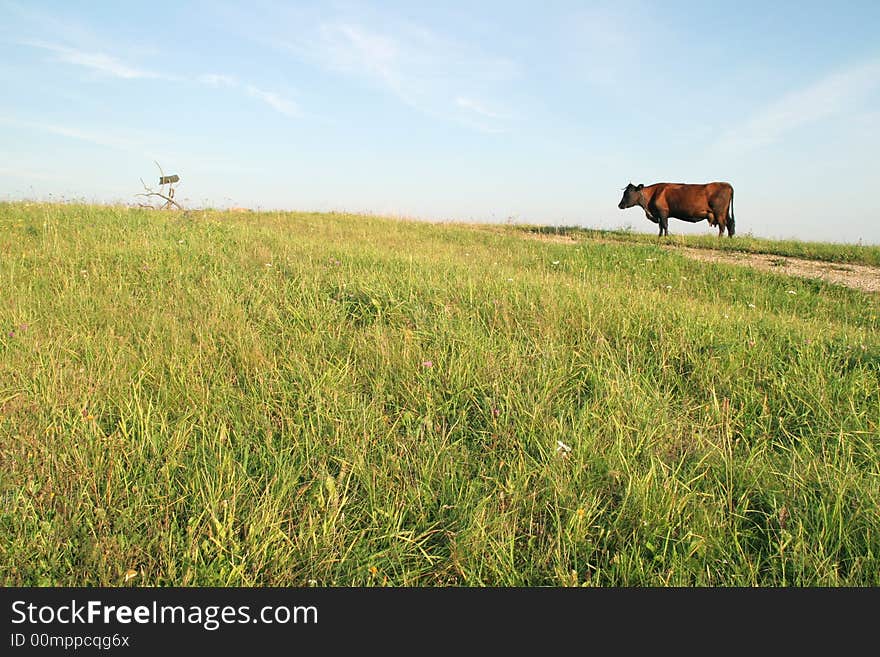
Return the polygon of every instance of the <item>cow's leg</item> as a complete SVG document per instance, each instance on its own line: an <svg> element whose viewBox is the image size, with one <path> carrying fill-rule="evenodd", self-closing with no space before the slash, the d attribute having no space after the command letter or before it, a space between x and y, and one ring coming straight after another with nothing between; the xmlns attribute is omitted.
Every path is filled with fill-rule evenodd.
<svg viewBox="0 0 880 657"><path fill-rule="evenodd" d="M658 218L660 226L660 236L664 235L668 236L668 216L665 212L659 214Z"/></svg>
<svg viewBox="0 0 880 657"><path fill-rule="evenodd" d="M720 208L716 206L712 206L709 212L710 224L717 226L719 233L719 237L723 236L726 226L726 208Z"/></svg>

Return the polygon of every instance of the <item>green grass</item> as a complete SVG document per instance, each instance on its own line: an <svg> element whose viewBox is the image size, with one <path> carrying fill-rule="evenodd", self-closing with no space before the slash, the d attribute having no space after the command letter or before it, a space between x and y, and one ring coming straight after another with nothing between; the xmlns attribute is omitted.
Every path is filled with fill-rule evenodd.
<svg viewBox="0 0 880 657"><path fill-rule="evenodd" d="M689 260L650 241L553 243L525 238L519 228L436 224L337 214L165 212L98 206L0 203L0 580L5 585L121 585L129 568L140 573L128 585L315 585L878 586L880 582L880 358L878 297L825 283Z"/></svg>
<svg viewBox="0 0 880 657"><path fill-rule="evenodd" d="M707 235L673 235L658 239L656 234L639 233L628 230L607 230L562 226L540 226L521 224L514 226L515 230L534 234L563 235L575 240L611 240L645 245L660 244L727 251L776 255L839 263L880 266L880 246L855 244L812 242L793 240L771 240L738 233L732 240L725 236L720 239L714 229L707 227Z"/></svg>

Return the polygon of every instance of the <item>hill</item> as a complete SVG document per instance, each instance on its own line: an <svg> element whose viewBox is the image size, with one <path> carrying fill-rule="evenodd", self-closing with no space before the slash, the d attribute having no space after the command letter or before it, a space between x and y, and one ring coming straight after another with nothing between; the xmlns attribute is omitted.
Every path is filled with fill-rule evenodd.
<svg viewBox="0 0 880 657"><path fill-rule="evenodd" d="M0 465L2 582L6 585L372 585L823 586L880 585L880 414L880 351L877 295L812 279L689 258L652 237L578 234L564 242L534 239L524 227L439 224L340 214L285 213L159 212L121 207L0 203ZM876 264L872 247L841 247L849 264ZM724 249L761 240L713 240ZM838 246L806 245L827 255Z"/></svg>

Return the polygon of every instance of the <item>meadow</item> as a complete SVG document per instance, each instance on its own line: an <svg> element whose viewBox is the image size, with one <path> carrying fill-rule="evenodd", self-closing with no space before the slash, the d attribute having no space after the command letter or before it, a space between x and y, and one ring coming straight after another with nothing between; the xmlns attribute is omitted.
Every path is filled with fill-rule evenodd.
<svg viewBox="0 0 880 657"><path fill-rule="evenodd" d="M608 241L583 230L572 244L536 239L534 228L420 222L347 214L166 212L107 205L0 203L0 584L9 585L245 586L880 586L880 350L877 296L813 280L687 259L647 235ZM707 245L878 264L878 247L767 242L751 237L718 240L714 235L679 240Z"/></svg>

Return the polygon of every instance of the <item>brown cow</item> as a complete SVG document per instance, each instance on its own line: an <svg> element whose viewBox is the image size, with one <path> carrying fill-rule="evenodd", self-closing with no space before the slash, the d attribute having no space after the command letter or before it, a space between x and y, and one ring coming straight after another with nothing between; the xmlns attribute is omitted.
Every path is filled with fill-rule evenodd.
<svg viewBox="0 0 880 657"><path fill-rule="evenodd" d="M659 183L647 186L628 184L618 207L624 209L637 205L641 206L649 220L660 225L659 236L668 235L668 218L672 217L694 223L707 219L709 224L718 227L720 238L726 227L729 238L735 234L735 221L733 211L733 188L728 182L712 182L705 184Z"/></svg>

